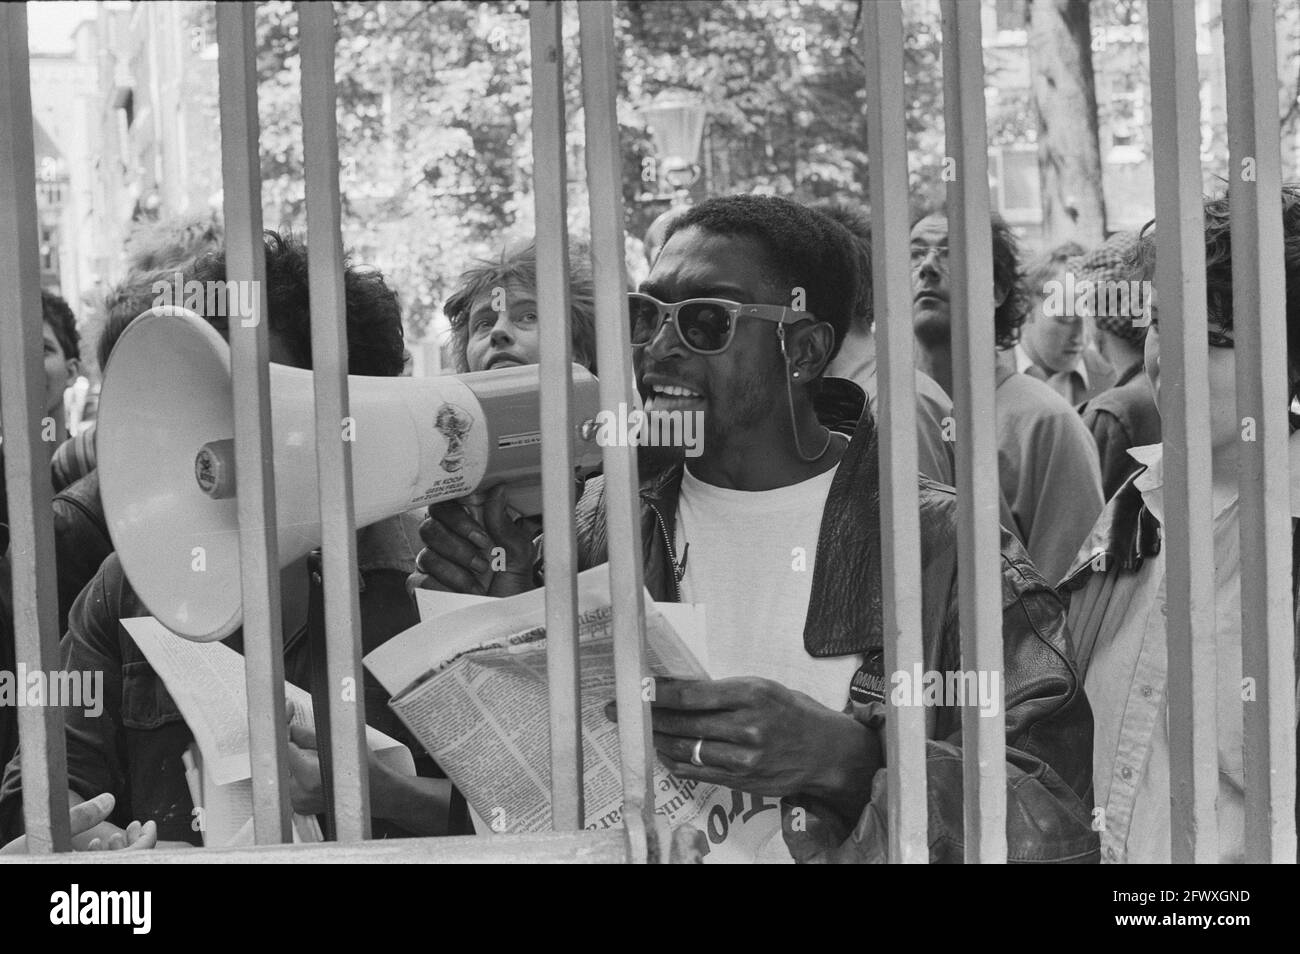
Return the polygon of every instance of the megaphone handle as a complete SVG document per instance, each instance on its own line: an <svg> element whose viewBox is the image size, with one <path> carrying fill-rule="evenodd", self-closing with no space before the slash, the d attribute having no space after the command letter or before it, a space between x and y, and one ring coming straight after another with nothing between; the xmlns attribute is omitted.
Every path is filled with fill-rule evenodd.
<svg viewBox="0 0 1300 954"><path fill-rule="evenodd" d="M484 520L484 507L487 497L487 492L476 492L463 498L459 501L478 524L486 530ZM478 574L476 578L485 593L489 592L495 573L489 562L488 569Z"/></svg>

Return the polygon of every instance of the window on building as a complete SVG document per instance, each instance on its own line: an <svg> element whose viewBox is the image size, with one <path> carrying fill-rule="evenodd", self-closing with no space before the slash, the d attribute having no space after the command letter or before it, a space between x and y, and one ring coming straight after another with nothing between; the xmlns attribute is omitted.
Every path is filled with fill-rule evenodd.
<svg viewBox="0 0 1300 954"><path fill-rule="evenodd" d="M57 237L56 230L50 226L40 226L40 244L39 248L40 260L40 267L43 272L52 272L56 270L57 250Z"/></svg>
<svg viewBox="0 0 1300 954"><path fill-rule="evenodd" d="M1027 27L1027 7L1026 0L996 0L995 7L996 27L999 32L1012 31L1025 31Z"/></svg>
<svg viewBox="0 0 1300 954"><path fill-rule="evenodd" d="M134 121L134 101L133 90L129 87L118 87L114 97L114 107L121 110L127 129L131 127Z"/></svg>
<svg viewBox="0 0 1300 954"><path fill-rule="evenodd" d="M1121 71L1107 77L1103 87L1107 95L1100 105L1103 146L1108 143L1105 160L1112 163L1127 163L1143 161L1144 155L1145 138L1143 132L1145 121L1144 96L1136 75L1128 71Z"/></svg>
<svg viewBox="0 0 1300 954"><path fill-rule="evenodd" d="M991 205L1011 224L1036 223L1041 219L1040 186L1036 146L1021 147L995 147L989 150L989 162Z"/></svg>

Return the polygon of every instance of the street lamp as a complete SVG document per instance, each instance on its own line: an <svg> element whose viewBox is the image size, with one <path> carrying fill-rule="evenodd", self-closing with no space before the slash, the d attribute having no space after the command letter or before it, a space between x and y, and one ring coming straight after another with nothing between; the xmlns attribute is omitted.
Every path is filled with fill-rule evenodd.
<svg viewBox="0 0 1300 954"><path fill-rule="evenodd" d="M641 114L651 134L660 162L659 166L662 179L672 188L679 200L684 200L686 191L699 180L702 171L698 161L708 109L696 94L682 91L673 91L660 95L653 104L641 110Z"/></svg>

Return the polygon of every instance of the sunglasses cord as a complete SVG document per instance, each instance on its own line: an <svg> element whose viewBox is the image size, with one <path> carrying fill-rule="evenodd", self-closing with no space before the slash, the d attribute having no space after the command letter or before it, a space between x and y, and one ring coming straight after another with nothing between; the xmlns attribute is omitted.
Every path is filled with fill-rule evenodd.
<svg viewBox="0 0 1300 954"><path fill-rule="evenodd" d="M789 371L789 361L786 351L784 329L784 325L777 324L777 334L787 373L785 377L792 430L797 454L806 463L814 463L822 459L830 449L833 439L833 434L830 429L822 425L826 433L826 441L821 451L813 457L805 454L802 448L798 433L799 429L794 407L793 388Z"/></svg>

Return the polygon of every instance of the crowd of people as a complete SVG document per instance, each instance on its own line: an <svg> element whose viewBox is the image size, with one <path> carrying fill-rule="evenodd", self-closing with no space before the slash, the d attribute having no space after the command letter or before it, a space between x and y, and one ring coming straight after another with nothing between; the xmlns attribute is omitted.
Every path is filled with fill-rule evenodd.
<svg viewBox="0 0 1300 954"><path fill-rule="evenodd" d="M646 411L703 415L702 454L642 454L640 503L644 581L654 599L705 605L710 680L660 682L653 703L654 748L672 773L752 799L709 860L886 862L890 856L883 726L893 704L883 651L876 372L869 210L847 199L803 204L774 196L730 195L668 210L644 236L649 270L628 303L637 392ZM966 372L951 350L954 323L993 324L999 504L1008 860L1023 862L1169 862L1171 809L1165 618L1158 311L1151 293L1157 225L1112 236L1094 250L1067 244L1029 257L1001 218L990 221L993 299L954 313L947 212L918 209L910 231L913 313L880 318L910 322L915 338L923 664L926 671L961 672L956 532L954 379ZM194 734L120 619L149 614L115 556L99 498L93 432L51 446L63 668L105 673L103 713L67 709L68 795L79 849L201 845L181 759ZM540 525L515 518L506 492L491 495L479 515L452 501L358 530L363 653L416 623L414 587L505 597L539 586ZM1233 353L1233 316L1228 199L1204 203L1208 303L1217 666L1219 859L1244 860L1244 815L1236 392ZM446 304L455 373L538 363L537 246L526 239L464 273ZM367 674L365 717L417 753L417 777L400 777L372 758L370 799L377 837L472 833L463 798L388 709L386 692ZM109 297L96 352L103 370L126 324L150 307L157 278L225 279L221 232L188 229L138 250L127 276ZM962 719L977 711L941 696L927 710L925 752L931 861L963 860ZM406 364L398 295L376 269L349 266L344 280L350 373L396 377ZM271 361L311 368L305 246L297 239L267 232L265 243ZM1287 410L1300 392L1300 190L1283 189L1287 341L1289 380ZM12 708L0 708L0 844L23 850L22 780ZM594 372L598 328L589 258L579 246L568 256L574 359ZM50 407L81 357L70 309L48 292L43 299ZM588 479L575 509L580 568L599 566L619 543L606 532L604 479ZM283 571L286 679L309 685L303 567ZM289 746L295 810L314 814L324 807L313 734L295 728ZM15 668L8 566L0 576L2 668ZM508 561L484 588L483 569L502 550ZM201 315L225 336L223 315Z"/></svg>

